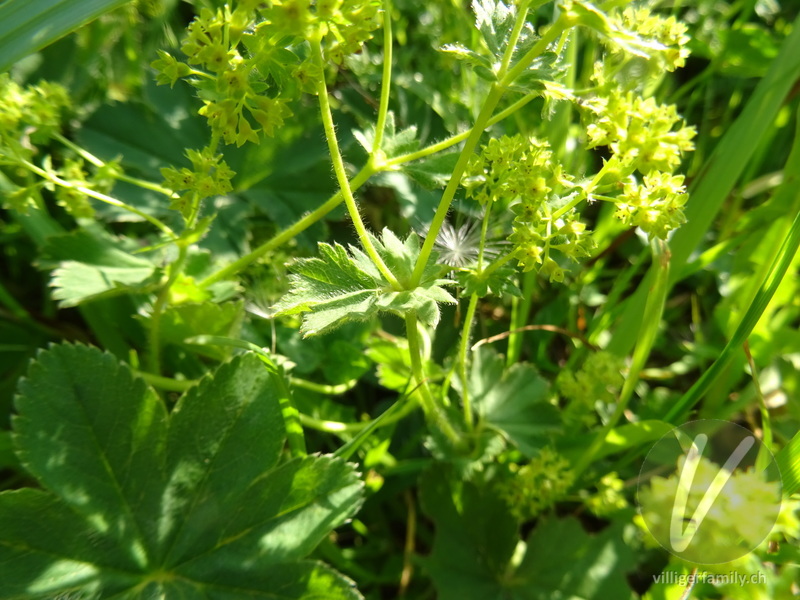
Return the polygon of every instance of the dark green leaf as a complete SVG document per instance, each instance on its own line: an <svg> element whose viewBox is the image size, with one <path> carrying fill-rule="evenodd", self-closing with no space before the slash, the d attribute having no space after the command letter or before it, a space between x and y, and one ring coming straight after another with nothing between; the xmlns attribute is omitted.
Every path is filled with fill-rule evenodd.
<svg viewBox="0 0 800 600"><path fill-rule="evenodd" d="M381 148L387 158L393 158L419 149L420 144L416 127L412 126L399 131L396 130L395 118L393 112L388 112ZM371 153L375 137L374 127L364 131L353 131L354 136L361 146L365 149L367 153Z"/></svg>
<svg viewBox="0 0 800 600"><path fill-rule="evenodd" d="M527 541L527 552L516 573L528 583L520 584L520 588L528 587L526 592L517 597L527 600L551 600L556 592L565 598L589 600L603 600L612 598L622 600L634 598L626 579L626 571L632 570L635 562L634 555L625 538L625 529L632 527L623 520L619 520L595 535L586 532L574 516L563 519L550 518L540 523Z"/></svg>
<svg viewBox="0 0 800 600"><path fill-rule="evenodd" d="M153 516L158 513L158 489L160 485L158 459L163 450L166 427L166 410L154 392L111 355L85 346L60 345L40 354L19 386L20 394L16 401L18 414L13 421L18 455L22 464L47 488L124 549L125 566L132 569L144 567L156 550L151 543L155 528Z"/></svg>
<svg viewBox="0 0 800 600"><path fill-rule="evenodd" d="M467 481L459 493L451 489L447 474L438 469L432 469L424 475L421 482L421 502L424 510L437 526L431 554L425 560L425 567L437 587L439 600L483 600L491 598L513 598L507 595L508 575L513 575L513 570L506 572L518 541L517 523L503 500L486 487L480 488Z"/></svg>
<svg viewBox="0 0 800 600"><path fill-rule="evenodd" d="M242 302L228 302L217 304L210 302L205 302L200 304L185 304L171 307L162 314L161 335L164 342L180 345L186 345L185 339L201 335L209 335L227 337L236 337L244 313ZM227 349L206 345L190 345L193 351L204 354L213 358L223 359L230 354Z"/></svg>
<svg viewBox="0 0 800 600"><path fill-rule="evenodd" d="M451 488L446 473L432 469L423 478L421 483L423 508L434 522L436 529L432 552L424 563L436 586L439 600L484 600L488 598L508 600L550 600L557 598L580 600L629 599L632 594L625 577L626 571L633 568L635 557L626 542L624 529L630 526L621 521L594 535L587 533L575 518L541 520L532 534L524 543L519 538L517 522L511 515L506 503L488 486L480 487L470 482Z"/></svg>
<svg viewBox="0 0 800 600"><path fill-rule="evenodd" d="M557 408L548 401L549 385L530 364L518 363L505 372L503 358L488 346L480 346L474 354L469 377L469 396L484 423L496 429L513 442L526 456L533 456L548 441L548 435L560 427L561 421Z"/></svg>
<svg viewBox="0 0 800 600"><path fill-rule="evenodd" d="M460 154L459 152L452 152L448 153L439 153L427 158L407 164L402 169L408 176L427 189L434 189L446 186L449 180Z"/></svg>

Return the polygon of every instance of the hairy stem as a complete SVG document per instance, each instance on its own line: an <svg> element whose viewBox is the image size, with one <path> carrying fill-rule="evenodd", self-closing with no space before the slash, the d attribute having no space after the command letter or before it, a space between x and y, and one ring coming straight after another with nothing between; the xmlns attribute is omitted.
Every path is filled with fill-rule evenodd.
<svg viewBox="0 0 800 600"><path fill-rule="evenodd" d="M465 170L482 134L487 127L492 114L507 87L526 70L539 55L570 26L570 21L563 12L556 22L547 30L539 41L509 71L498 74L500 81L492 85L461 152L448 184L443 194L422 248L411 279L411 288L418 285L435 243L436 238L448 212ZM518 22L524 20L526 11L518 15ZM513 48L507 49L506 53L513 53Z"/></svg>
<svg viewBox="0 0 800 600"><path fill-rule="evenodd" d="M28 161L22 160L21 164L29 170L43 178L53 183L62 187L75 190L90 197L101 201L107 204L121 208L136 215L149 222L155 226L174 240L178 238L172 229L158 219L131 206L113 197L101 193L82 185L77 185L43 169Z"/></svg>
<svg viewBox="0 0 800 600"><path fill-rule="evenodd" d="M255 249L199 282L199 286L203 288L231 277L247 267L269 252L289 241L334 210L344 199L341 190L337 192L321 206ZM354 191L366 183L373 174L380 171L395 168L399 166L434 154L456 145L466 139L471 133L471 129L420 150L393 158L380 165L366 165L350 181L350 189ZM519 110L535 98L533 94L522 98L490 119L489 126L499 122Z"/></svg>
<svg viewBox="0 0 800 600"><path fill-rule="evenodd" d="M502 97L504 89L496 84L493 84L481 110L463 147L436 211L432 222L414 269L411 280L410 287L414 287L418 285L431 254L440 229L445 220L456 192L460 185L462 176L468 165L470 159L487 125L493 111Z"/></svg>
<svg viewBox="0 0 800 600"><path fill-rule="evenodd" d="M458 356L457 361L462 390L462 405L466 426L470 431L473 427L474 421L472 408L468 390L468 380L466 363L470 337L470 332L476 311L479 298L477 294L473 293L470 298L465 316L458 352Z"/></svg>
<svg viewBox="0 0 800 600"><path fill-rule="evenodd" d="M199 282L199 287L204 288L231 277L256 261L266 254L292 239L323 218L342 203L344 197L342 192L338 191L322 205L250 252ZM367 181L374 172L370 167L365 167L350 181L351 189L357 189Z"/></svg>
<svg viewBox="0 0 800 600"><path fill-rule="evenodd" d="M321 74L316 84L323 124L334 170L349 214L354 225L360 241L367 254L390 285L398 291L403 289L397 280L388 268L373 245L362 219L350 186L346 171L339 147L329 101L327 87L324 76L325 68L320 40L311 40L312 56L316 66Z"/></svg>
<svg viewBox="0 0 800 600"><path fill-rule="evenodd" d="M452 147L466 140L471 134L474 127L439 142L413 152L398 156L386 161L385 167L392 168L421 159ZM537 96L533 94L529 94L516 101L505 109L494 116L488 121L487 126L491 126L503 120L516 112L526 105Z"/></svg>
<svg viewBox="0 0 800 600"><path fill-rule="evenodd" d="M371 156L371 161L380 158L382 144L388 110L391 86L393 40L391 10L391 0L384 0L384 14L383 25L384 29L383 60L383 65L381 95L373 145Z"/></svg>
<svg viewBox="0 0 800 600"><path fill-rule="evenodd" d="M100 168L105 167L107 163L73 142L59 133L55 133L53 137L88 162L96 167ZM174 195L172 191L158 184L142 179L130 176L123 173L113 174L114 178L120 181L126 182L141 188L146 189L171 197Z"/></svg>

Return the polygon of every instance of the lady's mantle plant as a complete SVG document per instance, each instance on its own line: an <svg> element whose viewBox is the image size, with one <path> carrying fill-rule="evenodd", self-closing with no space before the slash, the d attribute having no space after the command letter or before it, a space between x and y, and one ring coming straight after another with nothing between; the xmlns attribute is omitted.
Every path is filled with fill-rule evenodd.
<svg viewBox="0 0 800 600"><path fill-rule="evenodd" d="M647 313L658 324L664 304L670 234L685 221L686 187L679 169L696 133L658 92L663 75L685 65L688 29L673 16L620 2L474 0L469 30L455 26L434 60L457 86L424 98L426 112L460 126L429 145L406 93L419 83L414 73L394 72L395 24L408 18L405 0L243 0L203 2L175 52L160 51L152 64L159 84L196 93L205 139L160 167L158 184L129 166L130 157L104 161L75 141L83 109L55 82L25 87L0 75L0 180L7 210L47 223L39 240L40 266L52 272L53 299L99 323L90 303L124 299L123 318L97 336L116 356L83 345L61 344L40 352L20 385L13 425L17 459L42 487L0 493L0 578L9 598L362 598L351 579L308 556L313 553L372 586L372 598L396 574L404 594L413 569L417 500L409 493L404 556L389 576L359 566L360 545L372 532L357 520L338 546L332 530L360 513L365 480L372 492L425 464L419 485L421 508L437 527L422 565L442 599L628 598L632 593L624 572L635 568L633 517L618 473L593 469L630 399L654 338L641 341L625 378L623 359L604 352L579 333L550 328L577 341L573 358L553 388L514 348L520 329L511 327L507 361L483 341L471 346L473 322L488 298L516 296L513 321L525 320L535 285L570 283L607 233L636 227L649 240L659 272ZM234 256L209 251L209 240L224 234L225 210L254 192L247 168L269 159L279 171L292 157L270 154L291 127L306 128L311 106L319 115L337 192L261 243ZM287 291L261 314L270 319L272 349L259 321L244 315L245 283L280 270L280 258L302 254L288 245L343 204L358 243L318 242L315 255L292 259ZM418 233L402 234L399 227L369 229L357 191L374 183L402 194L412 180L434 190L436 201ZM336 417L349 409L324 397L347 393L368 377L364 354L377 364L377 381L394 396L391 405L373 418ZM101 225L109 206L150 228L149 233L118 237ZM449 351L433 350L446 306L460 304ZM304 380L302 359L334 362L331 386ZM343 439L333 455L308 454L313 429ZM349 103L359 149L336 126L334 111ZM590 535L576 517L585 512L614 522ZM370 86L380 90L371 113L347 97L353 89L369 99ZM410 467L388 452L407 437ZM130 188L159 198L156 208L130 199ZM425 415L415 433L404 430L418 406ZM455 3L440 3L431 10L463 17ZM325 334L332 342L303 355L301 350ZM53 199L71 229L48 217ZM403 324L393 334L377 328L398 316ZM646 426L635 423L630 439L646 439ZM428 35L423 21L407 35ZM230 359L232 347L249 351ZM317 447L333 450L328 436Z"/></svg>

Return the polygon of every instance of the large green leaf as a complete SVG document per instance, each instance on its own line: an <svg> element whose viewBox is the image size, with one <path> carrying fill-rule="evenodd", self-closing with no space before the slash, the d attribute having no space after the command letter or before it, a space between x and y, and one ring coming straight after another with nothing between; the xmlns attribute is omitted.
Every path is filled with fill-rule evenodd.
<svg viewBox="0 0 800 600"><path fill-rule="evenodd" d="M360 598L352 583L324 565L302 559L332 530L358 510L363 486L350 464L330 456L311 456L278 463L286 437L280 404L285 389L254 355L239 356L186 392L170 415L157 395L113 356L85 346L60 345L40 353L20 387L14 424L17 453L22 463L39 481L46 491L26 489L0 494L0 578L5 598L47 599L73 593L85 597L146 598L325 598L349 600Z"/></svg>
<svg viewBox="0 0 800 600"><path fill-rule="evenodd" d="M43 48L54 41L103 14L126 4L130 0L82 0L78 2L71 0L6 0L0 3L0 71L5 71L16 61Z"/></svg>
<svg viewBox="0 0 800 600"><path fill-rule="evenodd" d="M424 509L436 525L432 554L423 561L436 586L439 600L550 600L557 598L576 600L626 599L633 597L625 578L625 571L633 568L633 555L623 539L624 521L619 522L594 535L587 533L576 519L541 519L533 533L524 542L519 538L518 525L505 501L489 486L479 487L470 481L452 490L445 473L433 469L423 476L421 501Z"/></svg>
<svg viewBox="0 0 800 600"><path fill-rule="evenodd" d="M401 315L414 310L424 324L435 326L440 318L438 303L456 303L454 299L442 286L452 282L438 277L440 270L435 264L427 268L418 287L410 290L395 291L362 250L350 246L349 250L339 244L331 245L319 243L321 258L301 259L294 264L290 291L275 307L279 315L301 314L303 318L301 330L305 335L314 335L328 331L348 320L364 320L385 311ZM384 229L382 239L372 238L377 252L400 282L409 281L419 253L419 238L413 233L403 243L389 229Z"/></svg>

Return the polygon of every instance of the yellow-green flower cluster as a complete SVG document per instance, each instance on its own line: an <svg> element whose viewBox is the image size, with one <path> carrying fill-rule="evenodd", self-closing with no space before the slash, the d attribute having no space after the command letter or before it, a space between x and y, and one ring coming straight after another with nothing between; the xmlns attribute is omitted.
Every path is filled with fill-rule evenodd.
<svg viewBox="0 0 800 600"><path fill-rule="evenodd" d="M372 37L372 32L381 25L380 17L381 1L375 0L273 0L271 8L261 11L269 23L279 30L289 32L303 39L311 39L318 36L326 39L326 57L336 64L342 64L345 56L359 51L362 45Z"/></svg>
<svg viewBox="0 0 800 600"><path fill-rule="evenodd" d="M190 25L181 48L188 58L185 64L162 50L153 65L158 71L158 83L172 85L181 78L187 78L197 88L204 104L199 113L207 118L214 135L226 143L240 146L248 142L258 143L262 136L272 137L291 113L287 103L304 91L313 92L313 83L324 76L312 63L308 52L301 49L304 42L321 43L327 59L340 66L346 56L358 51L380 25L381 3L376 0L277 0L269 2L242 0L232 7L227 5L214 11L204 8Z"/></svg>
<svg viewBox="0 0 800 600"><path fill-rule="evenodd" d="M55 83L43 82L35 86L22 87L12 80L8 74L0 74L0 142L2 147L17 153L19 157L30 158L35 152L35 146L46 143L54 133L58 133L65 114L70 107L68 92L61 86Z"/></svg>
<svg viewBox="0 0 800 600"><path fill-rule="evenodd" d="M549 447L544 447L537 456L527 464L518 468L509 479L500 484L499 493L507 503L512 514L520 521L525 521L533 518L550 508L567 494L574 480L568 461Z"/></svg>
<svg viewBox="0 0 800 600"><path fill-rule="evenodd" d="M232 190L231 180L235 173L229 167L220 154L214 154L210 148L206 148L201 151L188 150L186 155L192 163L192 169L184 168L178 169L171 167L161 169L161 174L165 178L164 185L176 193L185 192L174 199L171 208L178 210L186 217L190 215L194 207L202 200L212 196L223 195Z"/></svg>
<svg viewBox="0 0 800 600"><path fill-rule="evenodd" d="M559 207L581 192L571 178L553 158L549 145L543 140L516 135L492 139L483 148L480 154L473 158L463 181L467 194L483 205L498 202L510 207L515 214L512 234L508 239L516 246L518 262L526 272L536 269L554 281L562 281L565 273L550 253L557 252L576 261L581 257L588 256L594 244L586 234L584 224L579 221L574 210L570 210L561 215L553 215Z"/></svg>
<svg viewBox="0 0 800 600"><path fill-rule="evenodd" d="M648 53L657 63L668 71L672 71L685 65L685 61L689 54L687 45L691 38L687 35L688 28L685 24L677 20L674 16L664 17L654 14L647 8L634 8L628 7L616 16L615 20L621 29L633 32L646 44Z"/></svg>
<svg viewBox="0 0 800 600"><path fill-rule="evenodd" d="M605 517L625 508L628 506L628 502L623 492L625 485L616 472L612 472L603 476L597 484L597 492L585 498L584 502L587 508L594 514L601 517Z"/></svg>
<svg viewBox="0 0 800 600"><path fill-rule="evenodd" d="M88 173L82 159L67 157L56 167L50 155L37 156L60 130L71 105L66 89L55 83L45 82L32 86L22 87L5 74L0 76L0 165L19 166L24 168L10 170L8 177L15 186L4 197L3 206L25 213L35 203L43 187L54 193L56 202L75 218L90 218L94 216L94 210L87 196L77 188L83 187L106 193L113 187L113 176L118 165L112 162L102 168L94 168L94 174ZM32 177L32 169L42 169L52 177L43 179ZM65 181L67 185L57 185L53 182L56 178Z"/></svg>
<svg viewBox="0 0 800 600"><path fill-rule="evenodd" d="M586 129L590 148L608 146L618 161L618 175L625 175L636 170L643 174L659 171L671 173L680 165L683 153L695 149L692 140L696 133L695 128L685 126L674 105L660 105L652 98L643 98L631 91L623 92L617 89L610 89L603 94L593 98L584 105L589 108L589 123Z"/></svg>
<svg viewBox="0 0 800 600"><path fill-rule="evenodd" d="M73 185L67 186L51 186L58 204L64 208L75 218L92 218L95 212L87 196L76 188L92 186L86 179L83 160L67 158L59 171L59 177Z"/></svg>
<svg viewBox="0 0 800 600"><path fill-rule="evenodd" d="M622 359L606 351L599 351L590 355L579 370L575 372L565 369L560 372L556 380L556 385L560 394L569 401L562 413L565 422L570 425L580 425L593 426L597 420L596 403L613 403L624 382L621 372L623 365Z"/></svg>
<svg viewBox="0 0 800 600"><path fill-rule="evenodd" d="M665 239L670 231L683 224L686 220L682 209L688 199L682 175L671 175L661 172L654 172L643 177L642 183L626 182L616 205L616 216L628 225L637 226L650 235Z"/></svg>
<svg viewBox="0 0 800 600"><path fill-rule="evenodd" d="M629 226L637 226L653 237L664 238L686 220L681 209L687 200L683 177L672 175L681 163L683 154L694 149L693 139L696 133L693 127L686 126L674 105L664 105L631 90L625 91L606 79L602 66L595 67L596 95L583 103L587 122L586 131L589 148L607 146L612 154L605 164L599 186L619 196L603 199L617 202L616 216Z"/></svg>

